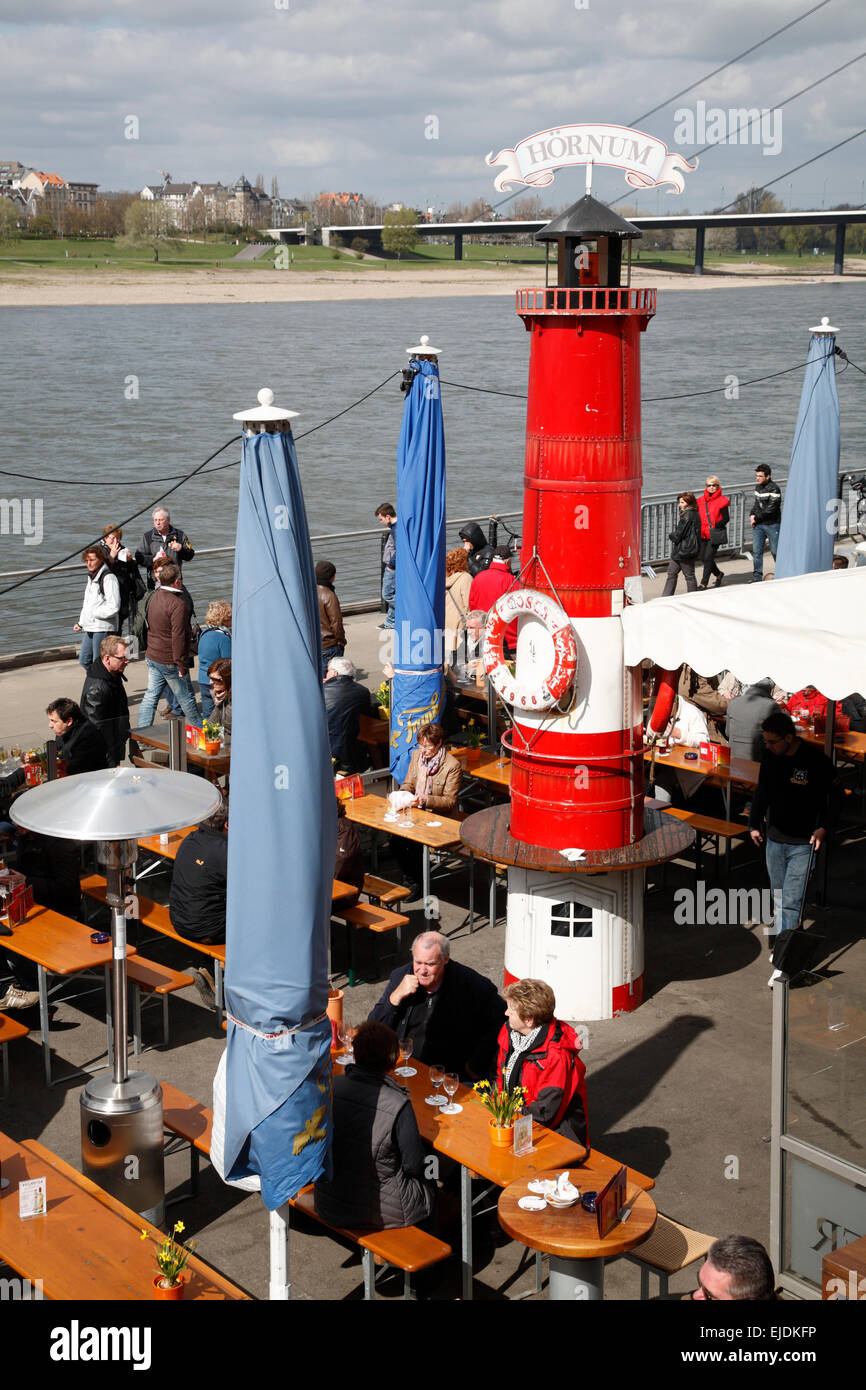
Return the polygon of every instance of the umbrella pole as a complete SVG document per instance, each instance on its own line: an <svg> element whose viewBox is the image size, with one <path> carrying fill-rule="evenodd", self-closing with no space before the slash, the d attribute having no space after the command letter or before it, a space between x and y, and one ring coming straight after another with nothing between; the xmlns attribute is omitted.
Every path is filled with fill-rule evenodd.
<svg viewBox="0 0 866 1390"><path fill-rule="evenodd" d="M270 1274L269 1301L288 1301L290 1297L289 1268L289 1221L290 1207L287 1203L278 1209L269 1213L270 1249Z"/></svg>

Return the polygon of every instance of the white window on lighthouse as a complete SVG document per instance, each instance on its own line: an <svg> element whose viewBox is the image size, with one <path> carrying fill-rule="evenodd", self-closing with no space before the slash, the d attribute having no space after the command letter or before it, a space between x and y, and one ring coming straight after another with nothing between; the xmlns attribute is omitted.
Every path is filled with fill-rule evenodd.
<svg viewBox="0 0 866 1390"><path fill-rule="evenodd" d="M551 902L550 907L550 936L562 938L584 938L592 936L593 910L591 906L576 900L562 902Z"/></svg>

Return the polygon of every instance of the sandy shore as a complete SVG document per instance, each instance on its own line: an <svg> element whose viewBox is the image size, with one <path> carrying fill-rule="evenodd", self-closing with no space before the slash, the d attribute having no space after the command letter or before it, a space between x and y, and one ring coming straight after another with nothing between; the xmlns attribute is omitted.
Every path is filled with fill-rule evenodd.
<svg viewBox="0 0 866 1390"><path fill-rule="evenodd" d="M382 270L352 272L209 269L169 272L102 270L91 277L64 269L25 271L0 277L0 308L249 303L490 296L512 296L517 289L544 282L541 269L492 270L444 266L440 269L390 272ZM814 276L767 272L759 265L736 264L700 276L638 269L632 274L634 286L654 286L664 291L698 291L720 288L828 283L836 279L829 273ZM845 280L866 281L866 260L851 262Z"/></svg>

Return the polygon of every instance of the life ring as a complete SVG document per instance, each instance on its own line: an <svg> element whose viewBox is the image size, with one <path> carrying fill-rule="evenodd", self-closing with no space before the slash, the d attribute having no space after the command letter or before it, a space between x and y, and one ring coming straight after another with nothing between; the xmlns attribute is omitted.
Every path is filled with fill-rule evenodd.
<svg viewBox="0 0 866 1390"><path fill-rule="evenodd" d="M677 688L679 668L670 670L655 667L653 672L656 692L655 703L647 724L647 735L651 742L663 733L669 723L676 704L678 692Z"/></svg>
<svg viewBox="0 0 866 1390"><path fill-rule="evenodd" d="M491 610L485 627L483 654L485 672L494 688L507 704L524 709L546 709L558 703L575 679L577 671L577 644L571 621L562 607L542 592L525 589L514 589L501 596ZM548 675L531 683L516 681L507 663L504 650L505 633L511 622L522 614L532 614L541 621L551 636L553 644L553 663Z"/></svg>

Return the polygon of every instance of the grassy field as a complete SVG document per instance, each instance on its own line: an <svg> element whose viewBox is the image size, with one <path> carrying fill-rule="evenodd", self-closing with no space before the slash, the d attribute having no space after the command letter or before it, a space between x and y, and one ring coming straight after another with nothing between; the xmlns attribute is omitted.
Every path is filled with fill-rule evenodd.
<svg viewBox="0 0 866 1390"><path fill-rule="evenodd" d="M509 244L494 246L464 238L462 261L455 261L452 241L436 244L420 240L413 252L400 258L359 259L350 249L315 246L272 247L258 260L240 261L236 259L243 247L231 243L172 240L160 243L158 263L154 261L152 248L124 241L27 239L0 242L0 273L34 269L90 275L96 267L148 272L216 268L243 273L252 267L264 268L273 265L277 256L288 252L292 258L285 269L302 271L361 272L373 269L402 274L440 268L455 272L543 266L545 258L544 247ZM833 268L833 253L827 250L818 255L779 252L766 255L756 252L707 252L704 266L711 271L729 263L808 276L825 273ZM694 260L692 251L662 251L645 246L635 253L634 264L643 268L691 274Z"/></svg>
<svg viewBox="0 0 866 1390"><path fill-rule="evenodd" d="M217 261L228 262L241 248L233 244L188 242L171 240L160 243L158 263L154 261L152 248L139 244L128 244L124 240L28 239L0 242L0 269L31 268L79 271L92 271L95 265L127 269L175 269L212 267ZM237 268L256 263L241 262Z"/></svg>

